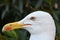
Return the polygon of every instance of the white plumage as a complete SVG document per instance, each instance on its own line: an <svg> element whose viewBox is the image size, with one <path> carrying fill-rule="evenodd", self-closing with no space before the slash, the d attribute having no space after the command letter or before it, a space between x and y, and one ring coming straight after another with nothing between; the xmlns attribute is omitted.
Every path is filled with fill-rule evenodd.
<svg viewBox="0 0 60 40"><path fill-rule="evenodd" d="M29 27L27 26L26 26L23 28L27 30L31 33L30 40L55 40L55 34L56 28L55 30L55 25L54 21L52 17L49 13L41 11L37 11L33 12L28 15L21 21L19 22L22 22L23 20L24 24L31 24L33 25ZM35 17L31 19L30 20L31 17Z"/></svg>

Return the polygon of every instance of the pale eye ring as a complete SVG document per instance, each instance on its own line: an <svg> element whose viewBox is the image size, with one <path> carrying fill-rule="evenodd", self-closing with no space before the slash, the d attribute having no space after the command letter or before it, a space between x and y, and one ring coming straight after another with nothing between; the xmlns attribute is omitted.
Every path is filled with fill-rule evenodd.
<svg viewBox="0 0 60 40"><path fill-rule="evenodd" d="M35 20L35 17L31 17L30 20Z"/></svg>

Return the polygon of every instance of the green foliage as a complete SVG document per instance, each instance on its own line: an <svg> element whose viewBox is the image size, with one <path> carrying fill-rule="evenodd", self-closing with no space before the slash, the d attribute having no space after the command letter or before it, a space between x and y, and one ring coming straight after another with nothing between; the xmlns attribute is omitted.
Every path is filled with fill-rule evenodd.
<svg viewBox="0 0 60 40"><path fill-rule="evenodd" d="M5 37L2 37L3 35L1 35L1 39L4 38L7 38L4 40L8 39L6 40L29 40L30 34L26 34L28 33L30 33L23 29L15 29L17 30L8 31L4 32L4 36Z"/></svg>
<svg viewBox="0 0 60 40"><path fill-rule="evenodd" d="M47 2L50 6L50 8L52 4L52 0L45 0L45 2Z"/></svg>
<svg viewBox="0 0 60 40"><path fill-rule="evenodd" d="M6 36L11 37L15 40L17 40L17 36L15 32L16 31L8 31L4 33Z"/></svg>
<svg viewBox="0 0 60 40"><path fill-rule="evenodd" d="M7 37L0 34L0 40L8 40L8 38Z"/></svg>

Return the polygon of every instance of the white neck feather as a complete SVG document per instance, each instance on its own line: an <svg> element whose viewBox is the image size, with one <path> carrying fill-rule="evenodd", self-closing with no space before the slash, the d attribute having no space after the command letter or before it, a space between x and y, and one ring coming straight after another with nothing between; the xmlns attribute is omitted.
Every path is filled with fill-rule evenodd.
<svg viewBox="0 0 60 40"><path fill-rule="evenodd" d="M55 35L52 33L42 33L40 34L35 34L30 36L30 40L55 40Z"/></svg>

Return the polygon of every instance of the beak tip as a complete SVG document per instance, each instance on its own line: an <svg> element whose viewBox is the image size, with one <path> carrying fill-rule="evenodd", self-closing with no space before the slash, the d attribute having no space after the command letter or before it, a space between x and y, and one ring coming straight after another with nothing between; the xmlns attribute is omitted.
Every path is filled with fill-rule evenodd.
<svg viewBox="0 0 60 40"><path fill-rule="evenodd" d="M2 32L4 32L4 28L2 28Z"/></svg>

